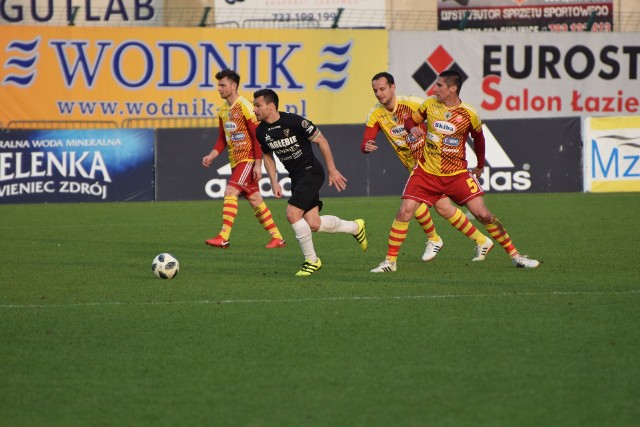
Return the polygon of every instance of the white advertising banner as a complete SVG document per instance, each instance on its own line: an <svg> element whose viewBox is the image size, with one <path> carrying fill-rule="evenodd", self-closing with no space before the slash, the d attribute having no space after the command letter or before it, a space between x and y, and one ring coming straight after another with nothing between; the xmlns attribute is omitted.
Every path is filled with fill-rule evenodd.
<svg viewBox="0 0 640 427"><path fill-rule="evenodd" d="M583 141L584 191L595 192L615 192L640 191L640 116L634 117L594 117L585 119L583 125Z"/></svg>
<svg viewBox="0 0 640 427"><path fill-rule="evenodd" d="M483 119L537 118L579 116L613 116L640 115L640 39L636 33L510 33L472 32L403 32L391 31L390 35L389 58L389 71L395 76L398 94L431 95L438 73L450 68L456 69L466 78L461 93L462 99L476 108Z"/></svg>
<svg viewBox="0 0 640 427"><path fill-rule="evenodd" d="M385 0L214 0L215 18L216 22L225 22L232 21L239 22L242 27L248 27L264 25L254 21L273 21L273 28L279 28L288 27L288 23L295 27L315 28L313 27L331 28L338 13L338 9L342 9L342 13L350 17L356 14L361 18L362 26L383 28L385 24L385 16L386 4Z"/></svg>

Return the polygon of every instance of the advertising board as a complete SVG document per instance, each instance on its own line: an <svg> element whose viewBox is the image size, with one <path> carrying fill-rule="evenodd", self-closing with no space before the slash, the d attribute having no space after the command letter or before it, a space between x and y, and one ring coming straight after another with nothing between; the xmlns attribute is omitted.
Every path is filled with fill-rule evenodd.
<svg viewBox="0 0 640 427"><path fill-rule="evenodd" d="M640 117L591 117L584 120L584 128L583 132L584 144L583 158L584 170L584 191L593 192L640 192Z"/></svg>
<svg viewBox="0 0 640 427"><path fill-rule="evenodd" d="M55 130L33 131L0 131L0 203L139 201L153 201L154 132L146 129L109 130Z"/></svg>
<svg viewBox="0 0 640 427"><path fill-rule="evenodd" d="M482 119L540 118L636 115L640 114L640 93L637 89L640 85L640 41L636 34L624 33L509 33L508 37L501 33L483 32L476 33L453 31L447 33L401 32L392 31L390 35L390 72L395 76L399 94L431 95L438 73L450 68L458 70L465 80L460 94L462 99L477 109Z"/></svg>
<svg viewBox="0 0 640 427"><path fill-rule="evenodd" d="M228 67L237 70L241 76L239 93L251 100L256 89L273 88L286 102L280 107L284 110L311 117L318 123L342 124L359 122L370 103L360 95L368 86L372 72L387 68L387 33L383 31L363 30L334 30L320 33L316 30L287 30L269 31L202 28L123 28L53 27L20 27L20 31L0 31L0 62L6 66L0 71L0 122L6 125L22 121L109 121L121 126L128 119L155 118L215 118L222 100L216 90L215 72Z"/></svg>

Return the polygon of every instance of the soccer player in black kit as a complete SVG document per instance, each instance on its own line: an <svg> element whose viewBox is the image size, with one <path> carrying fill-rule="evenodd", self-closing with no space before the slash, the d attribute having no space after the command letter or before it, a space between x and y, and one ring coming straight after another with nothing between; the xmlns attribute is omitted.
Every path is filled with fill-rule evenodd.
<svg viewBox="0 0 640 427"><path fill-rule="evenodd" d="M342 232L352 234L359 244L362 250L366 251L368 245L364 220L345 221L335 216L318 214L323 207L318 193L325 179L325 172L322 165L314 155L311 143L317 144L324 159L329 177L329 186L334 186L339 191L345 190L347 180L337 169L327 140L312 122L299 115L278 111L279 100L276 92L270 89L260 89L254 93L254 112L260 123L256 130L256 136L262 148L264 165L270 180L275 198L282 198L282 188L277 179L275 161L273 155L275 153L289 173L292 195L288 202L286 213L287 219L291 224L304 256L304 262L295 276L309 276L322 268L322 263L315 251L312 238L312 232L326 232L333 233ZM259 163L253 167L262 167Z"/></svg>

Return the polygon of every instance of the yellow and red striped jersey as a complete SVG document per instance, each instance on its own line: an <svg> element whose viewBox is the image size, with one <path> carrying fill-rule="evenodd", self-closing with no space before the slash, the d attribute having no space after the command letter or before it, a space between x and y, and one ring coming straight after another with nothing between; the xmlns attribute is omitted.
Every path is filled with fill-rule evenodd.
<svg viewBox="0 0 640 427"><path fill-rule="evenodd" d="M230 163L231 167L235 167L238 163L245 162L251 162L258 158L262 158L262 153L255 137L255 129L257 125L252 103L245 98L241 96L231 105L225 101L219 112L219 135L215 149L220 153L227 145Z"/></svg>
<svg viewBox="0 0 640 427"><path fill-rule="evenodd" d="M466 141L470 134L474 141L474 150L478 158L478 166L482 167L484 163L484 137L482 131L482 123L475 109L469 105L463 102L458 106L449 108L434 96L424 101L418 109L413 112L412 119L417 125L425 121L427 128L426 138L423 150L423 156L418 160L418 164L425 172L436 175L454 175L467 170L466 149Z"/></svg>
<svg viewBox="0 0 640 427"><path fill-rule="evenodd" d="M412 111L418 109L423 102L423 99L413 96L400 96L396 95L396 104L392 112L388 111L381 103L377 103L370 111L367 117L365 131L362 146L363 147L367 140L375 140L376 136L381 129L401 161L407 169L412 170L416 163L408 144L416 142L414 137L405 130L404 123L407 118L411 117Z"/></svg>

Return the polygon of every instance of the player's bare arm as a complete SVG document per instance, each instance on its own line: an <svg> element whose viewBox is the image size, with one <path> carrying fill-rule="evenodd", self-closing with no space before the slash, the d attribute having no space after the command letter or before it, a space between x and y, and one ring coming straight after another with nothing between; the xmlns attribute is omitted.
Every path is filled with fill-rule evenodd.
<svg viewBox="0 0 640 427"><path fill-rule="evenodd" d="M339 192L346 189L346 185L347 179L337 170L329 144L327 139L318 131L311 140L314 143L318 145L325 162L329 176L329 186L334 186Z"/></svg>
<svg viewBox="0 0 640 427"><path fill-rule="evenodd" d="M485 139L482 128L480 125L478 128L471 131L470 134L474 142L473 147L478 163L475 168L470 171L478 180L480 178L483 172L484 167L485 163Z"/></svg>
<svg viewBox="0 0 640 427"><path fill-rule="evenodd" d="M252 169L253 177L255 180L259 180L262 176L262 159L255 159L254 164L253 171Z"/></svg>
<svg viewBox="0 0 640 427"><path fill-rule="evenodd" d="M215 149L213 149L210 153L202 158L202 165L207 168L211 165L214 159L217 158L220 153Z"/></svg>
<svg viewBox="0 0 640 427"><path fill-rule="evenodd" d="M271 184L273 193L276 198L282 198L282 189L277 179L276 170L276 166L275 161L272 154L266 154L266 152L263 156L264 165Z"/></svg>

